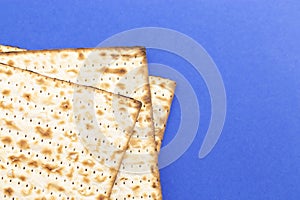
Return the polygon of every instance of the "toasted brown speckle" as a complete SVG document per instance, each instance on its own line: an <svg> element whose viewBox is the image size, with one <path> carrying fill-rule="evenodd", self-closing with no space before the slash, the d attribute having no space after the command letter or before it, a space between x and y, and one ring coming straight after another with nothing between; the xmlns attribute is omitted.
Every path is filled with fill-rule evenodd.
<svg viewBox="0 0 300 200"><path fill-rule="evenodd" d="M16 156L13 155L8 157L9 159L12 163L16 163L23 162L27 160L27 158L24 154L20 154L22 155Z"/></svg>
<svg viewBox="0 0 300 200"><path fill-rule="evenodd" d="M5 105L1 100L0 104L0 108L5 109L3 110L8 110L12 111L13 110L13 106L14 105L10 104Z"/></svg>
<svg viewBox="0 0 300 200"><path fill-rule="evenodd" d="M24 93L23 96L23 98L27 100L28 101L32 100L31 99L31 94L27 93Z"/></svg>
<svg viewBox="0 0 300 200"><path fill-rule="evenodd" d="M47 173L57 173L61 175L62 174L62 170L63 168L56 165L46 164L42 164L42 167L47 171L49 172Z"/></svg>
<svg viewBox="0 0 300 200"><path fill-rule="evenodd" d="M103 111L99 110L97 110L97 114L99 115L103 115L105 113Z"/></svg>
<svg viewBox="0 0 300 200"><path fill-rule="evenodd" d="M75 74L77 74L78 71L75 69L71 69L67 70L67 72L71 72Z"/></svg>
<svg viewBox="0 0 300 200"><path fill-rule="evenodd" d="M2 94L6 96L10 94L10 90L4 90L3 89Z"/></svg>
<svg viewBox="0 0 300 200"><path fill-rule="evenodd" d="M21 141L17 142L17 145L22 149L29 149L30 147L26 140L19 140Z"/></svg>
<svg viewBox="0 0 300 200"><path fill-rule="evenodd" d="M36 80L37 84L42 85L46 83L44 79L45 78L40 78Z"/></svg>
<svg viewBox="0 0 300 200"><path fill-rule="evenodd" d="M138 190L140 187L141 186L137 185L131 189L133 189L133 191L134 191Z"/></svg>
<svg viewBox="0 0 300 200"><path fill-rule="evenodd" d="M99 183L104 182L106 179L106 177L103 177L98 175L98 176L95 177L95 180Z"/></svg>
<svg viewBox="0 0 300 200"><path fill-rule="evenodd" d="M115 69L111 68L106 68L104 71L104 73L108 73L122 75L126 74L127 70L124 68L119 68Z"/></svg>
<svg viewBox="0 0 300 200"><path fill-rule="evenodd" d="M12 142L12 141L11 137L7 136L5 136L1 138L1 141L5 144L11 144Z"/></svg>
<svg viewBox="0 0 300 200"><path fill-rule="evenodd" d="M37 126L36 128L35 126L35 130L41 137L46 138L52 138L52 134L53 134L51 130L51 128L48 128L44 129L39 126Z"/></svg>
<svg viewBox="0 0 300 200"><path fill-rule="evenodd" d="M29 65L31 61L27 59L25 59L24 62L25 65Z"/></svg>
<svg viewBox="0 0 300 200"><path fill-rule="evenodd" d="M122 90L125 90L126 88L125 84L121 83L117 83L117 85L116 86Z"/></svg>
<svg viewBox="0 0 300 200"><path fill-rule="evenodd" d="M12 196L14 192L14 190L12 188L8 187L9 188L4 188L4 194L8 196Z"/></svg>
<svg viewBox="0 0 300 200"><path fill-rule="evenodd" d="M9 64L7 65L14 66L14 62L11 60L10 60L6 63Z"/></svg>
<svg viewBox="0 0 300 200"><path fill-rule="evenodd" d="M70 173L68 173L65 175L69 178L72 178L73 177L74 169L72 167L70 171L68 172Z"/></svg>
<svg viewBox="0 0 300 200"><path fill-rule="evenodd" d="M67 58L69 55L65 53L64 53L60 56L63 58Z"/></svg>
<svg viewBox="0 0 300 200"><path fill-rule="evenodd" d="M84 54L80 52L78 55L78 60L84 60L85 58Z"/></svg>
<svg viewBox="0 0 300 200"><path fill-rule="evenodd" d="M42 151L43 154L47 155L51 155L52 154L52 150L48 148L44 148Z"/></svg>
<svg viewBox="0 0 300 200"><path fill-rule="evenodd" d="M90 183L90 179L86 177L83 177L83 182L88 183Z"/></svg>
<svg viewBox="0 0 300 200"><path fill-rule="evenodd" d="M64 192L65 190L63 187L58 185L54 183L50 183L47 185L47 189L50 190L56 190L60 192Z"/></svg>
<svg viewBox="0 0 300 200"><path fill-rule="evenodd" d="M71 105L69 101L65 101L61 103L60 108L64 109L62 110L67 110L71 109Z"/></svg>
<svg viewBox="0 0 300 200"><path fill-rule="evenodd" d="M63 146L61 145L57 148L57 151L60 155L62 152Z"/></svg>
<svg viewBox="0 0 300 200"><path fill-rule="evenodd" d="M97 196L96 199L97 200L106 200L107 198L103 195L101 194Z"/></svg>
<svg viewBox="0 0 300 200"><path fill-rule="evenodd" d="M22 175L18 177L21 181L26 181L27 178L24 176Z"/></svg>
<svg viewBox="0 0 300 200"><path fill-rule="evenodd" d="M85 160L81 163L85 166L87 166L92 167L96 164L91 160Z"/></svg>
<svg viewBox="0 0 300 200"><path fill-rule="evenodd" d="M12 74L12 71L10 70L6 70L8 71L0 69L0 73L3 73L9 76L13 75Z"/></svg>
<svg viewBox="0 0 300 200"><path fill-rule="evenodd" d="M94 128L93 125L89 124L86 124L86 129L89 130Z"/></svg>
<svg viewBox="0 0 300 200"><path fill-rule="evenodd" d="M36 167L40 166L39 165L38 161L33 160L29 162L28 161L28 166Z"/></svg>
<svg viewBox="0 0 300 200"><path fill-rule="evenodd" d="M79 156L77 152L70 152L67 157L67 159L71 160L76 162L77 160L78 162Z"/></svg>
<svg viewBox="0 0 300 200"><path fill-rule="evenodd" d="M18 126L15 125L13 121L8 121L4 119L6 126L9 128L17 130L20 130Z"/></svg>

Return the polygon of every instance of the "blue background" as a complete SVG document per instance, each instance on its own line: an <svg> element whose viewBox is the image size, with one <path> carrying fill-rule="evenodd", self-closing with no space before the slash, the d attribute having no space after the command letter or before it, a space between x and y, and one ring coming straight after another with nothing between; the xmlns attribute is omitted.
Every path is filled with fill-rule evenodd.
<svg viewBox="0 0 300 200"><path fill-rule="evenodd" d="M0 1L0 43L19 46L30 49L73 47L94 47L105 39L119 32L138 27L153 26L168 28L179 31L193 38L203 46L214 60L223 78L227 95L227 113L225 125L219 141L211 153L201 161L198 157L198 152L208 127L210 116L210 97L204 82L199 74L193 72L193 68L181 58L165 52L148 50L148 62L156 62L172 66L186 76L198 93L201 115L200 127L196 138L188 150L181 158L161 171L161 175L164 199L223 199L272 199L293 200L300 199L300 58L300 1L264 1L256 0L228 1L222 0L214 1L165 1L161 3L157 1L68 1ZM172 139L177 130L180 119L180 111L179 102L175 99L166 135L165 145Z"/></svg>

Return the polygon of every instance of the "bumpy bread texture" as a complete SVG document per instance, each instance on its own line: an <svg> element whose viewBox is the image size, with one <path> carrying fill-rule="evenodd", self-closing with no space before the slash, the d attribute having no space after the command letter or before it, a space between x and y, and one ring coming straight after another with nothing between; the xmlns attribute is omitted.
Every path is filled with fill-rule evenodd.
<svg viewBox="0 0 300 200"><path fill-rule="evenodd" d="M120 169L120 171L115 182L110 199L114 200L125 199L162 199L161 191L158 184L156 183L160 182L158 174L156 180L152 174L146 173L136 173L133 171L126 174L121 171L125 169ZM159 153L163 137L171 106L175 91L176 84L174 81L160 77L150 76L149 79L150 80L151 96L153 111L153 119L155 127L155 133L156 147ZM153 173L160 173L153 168ZM127 175L131 173L131 176Z"/></svg>
<svg viewBox="0 0 300 200"><path fill-rule="evenodd" d="M10 65L28 69L50 77L66 80L85 85L97 87L111 92L131 97L142 102L142 107L136 123L133 135L130 140L128 149L126 152L121 165L122 170L118 175L128 178L128 183L140 181L141 176L132 176L132 172L144 173L148 175L160 191L159 175L157 164L157 155L154 134L154 128L152 118L152 111L151 100L145 49L141 47L133 47L129 48L109 48L87 49L72 49L50 50L15 52L4 53L0 54L0 62ZM128 184L128 191L132 189L131 184Z"/></svg>
<svg viewBox="0 0 300 200"><path fill-rule="evenodd" d="M151 95L153 110L153 115L155 131L155 138L156 142L157 150L160 151L161 145L166 127L174 95L175 94L176 82L172 80L160 77L155 76L151 76L149 77L150 85Z"/></svg>
<svg viewBox="0 0 300 200"><path fill-rule="evenodd" d="M153 120L155 127L155 133L156 147L159 152L165 129L171 105L175 90L176 83L173 81L159 77L151 76L148 78L150 79L151 97L153 109ZM111 196L111 199L122 199L130 197L131 198L135 197L137 199L141 198L141 196L146 197L152 199L158 199L162 197L160 188L153 187L153 181L151 181L151 178L142 184L140 183L141 180L144 181L148 178L139 173L140 179L136 182L140 184L140 188L144 188L143 191L138 190L135 184L132 188L133 181L121 180L121 184L117 185L120 180L117 180L115 184L113 189L114 191ZM0 52L1 50L1 44L0 46ZM20 51L24 51L21 48ZM123 188L119 188L122 186L123 185ZM123 181L125 181L125 186Z"/></svg>
<svg viewBox="0 0 300 200"><path fill-rule="evenodd" d="M138 115L141 103L135 100L110 93L105 91L70 83L50 78L22 69L0 64L0 199L107 199L123 155L127 147L129 138ZM123 118L116 117L123 114Z"/></svg>

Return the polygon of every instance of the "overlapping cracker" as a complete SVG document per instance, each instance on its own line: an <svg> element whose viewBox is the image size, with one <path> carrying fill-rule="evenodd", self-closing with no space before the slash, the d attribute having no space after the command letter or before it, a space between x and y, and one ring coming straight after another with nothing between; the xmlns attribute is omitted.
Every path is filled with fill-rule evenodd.
<svg viewBox="0 0 300 200"><path fill-rule="evenodd" d="M140 102L101 90L66 82L43 76L33 72L5 65L0 64L0 199L107 199L108 197L123 155L125 151L141 106ZM124 117L119 118L120 114Z"/></svg>
<svg viewBox="0 0 300 200"><path fill-rule="evenodd" d="M155 133L156 147L159 152L165 129L171 105L175 90L176 83L173 81L159 77L150 76L149 79L150 79L151 97L153 109L153 118L155 129ZM151 180L146 185L145 183L141 184L141 188L145 188L142 190L137 190L135 186L131 186L132 182L126 180L125 185L123 179L121 180L118 178L113 189L113 192L110 199L122 199L130 197L138 199L139 198L161 199L162 197L160 188L154 187ZM138 182L146 178L140 174L135 178L139 178ZM119 182L123 182L123 186L119 184ZM2 48L3 49L8 49L9 52L9 48ZM0 50L1 52L1 44L0 46ZM19 49L22 51L24 49Z"/></svg>
<svg viewBox="0 0 300 200"><path fill-rule="evenodd" d="M130 48L109 48L87 49L73 49L33 51L4 53L0 54L0 61L10 65L16 66L34 71L47 76L79 83L85 85L92 86L139 100L143 105L140 112L135 126L134 133L130 140L128 149L123 159L119 175L128 177L128 180L136 182L140 180L140 176L132 176L132 170L136 169L141 172L147 174L149 180L155 184L160 191L159 174L157 164L157 155L154 136L154 130L152 118L152 113L151 100L145 49L140 47L132 47Z"/></svg>

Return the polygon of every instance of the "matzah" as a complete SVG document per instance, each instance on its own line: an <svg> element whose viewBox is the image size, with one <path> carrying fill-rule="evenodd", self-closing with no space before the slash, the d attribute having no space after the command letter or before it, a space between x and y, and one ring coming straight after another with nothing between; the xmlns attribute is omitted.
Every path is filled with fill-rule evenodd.
<svg viewBox="0 0 300 200"><path fill-rule="evenodd" d="M175 81L168 79L160 77L154 76L150 76L149 79L150 83L151 97L153 109L153 118L155 129L155 138L156 142L157 150L160 151L161 145L164 135L165 130L171 107L173 98L175 93L176 83Z"/></svg>
<svg viewBox="0 0 300 200"><path fill-rule="evenodd" d="M0 52L6 52L21 51L25 51L25 49L20 49L22 48L12 46L4 45L0 45Z"/></svg>
<svg viewBox="0 0 300 200"><path fill-rule="evenodd" d="M143 105L140 112L135 126L134 133L129 142L129 147L124 156L121 167L118 175L127 177L129 182L139 182L142 176L132 176L132 171L136 171L139 173L144 173L147 177L155 186L157 191L160 191L159 173L157 165L157 154L154 135L154 130L152 118L152 113L151 100L145 49L141 47L132 47L130 48L110 48L47 50L1 53L0 62L11 65L31 70L47 76L81 84L95 87L126 96L128 96L141 101ZM130 186L128 189L133 190Z"/></svg>
<svg viewBox="0 0 300 200"><path fill-rule="evenodd" d="M149 76L150 82L151 93L151 97L153 109L153 120L155 128L155 133L156 147L158 151L160 150L161 142L163 138L164 133L171 105L175 90L176 83L174 81L162 78L161 77ZM150 191L154 189L147 189L147 188L152 188L152 184L147 186L142 185L147 194L142 196L151 197L151 193L152 193L153 199L156 197L161 197L160 190L156 190L154 193ZM115 188L114 186L113 191L114 191L110 198L117 199L118 197L122 199L123 195L126 199L126 195L122 194L119 187L116 182ZM136 198L139 198L140 196L135 190L131 190L136 194ZM127 198L129 194L130 196L134 197L134 194L127 193ZM24 49L19 49L22 51ZM1 51L1 44L0 49Z"/></svg>
<svg viewBox="0 0 300 200"><path fill-rule="evenodd" d="M50 78L25 70L0 64L0 91L1 95L0 118L0 199L107 199L123 155L127 147L130 136L141 105L138 101L103 91ZM91 106L95 112L94 119L90 112ZM116 117L123 114L123 119L116 119ZM75 92L79 98L74 98ZM86 147L92 147L92 152Z"/></svg>

